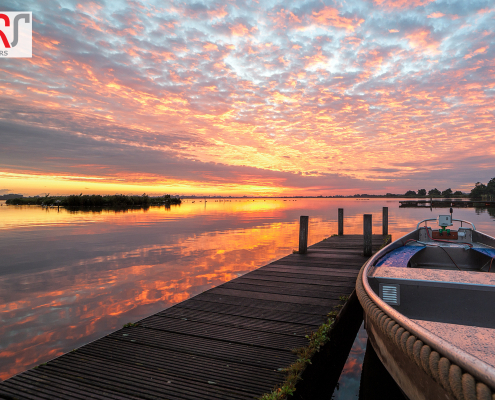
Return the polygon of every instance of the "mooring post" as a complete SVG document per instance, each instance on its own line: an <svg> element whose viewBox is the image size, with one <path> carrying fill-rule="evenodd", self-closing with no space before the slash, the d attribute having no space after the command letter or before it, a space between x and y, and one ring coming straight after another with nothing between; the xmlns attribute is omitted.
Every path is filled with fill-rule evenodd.
<svg viewBox="0 0 495 400"><path fill-rule="evenodd" d="M364 246L364 256L368 257L372 255L372 214L364 214L363 217L363 224Z"/></svg>
<svg viewBox="0 0 495 400"><path fill-rule="evenodd" d="M338 211L338 234L339 236L343 236L343 226L344 212L343 208L339 208Z"/></svg>
<svg viewBox="0 0 495 400"><path fill-rule="evenodd" d="M308 236L308 225L309 217L307 216L301 216L300 219L299 243L299 254L304 254L307 252Z"/></svg>
<svg viewBox="0 0 495 400"><path fill-rule="evenodd" d="M388 207L383 207L382 226L382 232L383 236L389 235L388 234Z"/></svg>

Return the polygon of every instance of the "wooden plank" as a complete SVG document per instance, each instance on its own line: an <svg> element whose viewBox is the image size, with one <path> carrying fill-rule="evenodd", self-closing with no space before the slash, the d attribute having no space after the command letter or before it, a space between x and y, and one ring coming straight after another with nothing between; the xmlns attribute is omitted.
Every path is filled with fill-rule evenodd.
<svg viewBox="0 0 495 400"><path fill-rule="evenodd" d="M328 305L310 304L305 304L294 302L285 302L280 300L280 298L277 300L259 298L236 296L236 291L231 291L228 293L213 293L211 290L196 297L197 298L206 300L212 302L223 304L227 304L258 308L279 311L285 311L297 313L311 314L320 316L328 314ZM330 306L334 306L339 302L330 302Z"/></svg>
<svg viewBox="0 0 495 400"><path fill-rule="evenodd" d="M281 282L276 285L265 286L258 283L252 284L232 282L227 283L222 285L215 290L216 293L220 290L234 290L241 291L248 294L260 293L280 295L286 297L291 297L304 298L304 301L324 301L328 299L337 299L345 290L339 290L339 287L335 288L323 287L313 289L310 287L298 289L298 287L306 285L290 284L285 284ZM349 287L352 293L353 284L350 284ZM290 292L290 296L285 295Z"/></svg>
<svg viewBox="0 0 495 400"><path fill-rule="evenodd" d="M351 278L346 278L334 281L330 280L319 280L314 276L307 277L307 279L286 278L278 276L253 276L251 275L243 279L236 279L236 283L242 283L267 286L279 286L284 284L288 287L291 285L298 289L318 289L322 290L329 289L333 287L345 287L349 286L353 287L355 283L355 279Z"/></svg>
<svg viewBox="0 0 495 400"><path fill-rule="evenodd" d="M200 321L195 321L180 319L173 319L161 316L154 315L142 320L139 324L139 328L150 328L165 332L172 332L181 334L245 344L253 346L261 346L276 349L288 350L306 345L308 340L302 335L298 335L288 331L284 334L290 337L282 337L281 333L266 332L260 329L238 328L233 326L213 324ZM133 335L135 328L130 328L125 332L129 332L129 336Z"/></svg>
<svg viewBox="0 0 495 400"><path fill-rule="evenodd" d="M347 277L355 277L356 273L355 269L338 269L329 267L321 266L317 266L305 267L302 265L290 265L283 263L285 264L270 264L257 270L261 272L267 271L272 272L283 273L302 274L304 275L311 274L311 276L325 276L330 277L334 276Z"/></svg>
<svg viewBox="0 0 495 400"><path fill-rule="evenodd" d="M183 309L200 310L206 312L212 312L230 315L264 319L272 321L279 321L298 324L318 326L324 322L320 312L310 313L303 313L293 307L288 310L282 310L280 307L276 309L270 308L270 304L266 304L266 308L251 302L251 306L233 305L230 304L231 298L225 298L220 301L221 307L215 300L215 296L206 298L203 298L199 301L194 298L186 302L180 303L169 309ZM291 303L287 306L293 306Z"/></svg>
<svg viewBox="0 0 495 400"><path fill-rule="evenodd" d="M260 330L268 332L276 332L280 333L287 332L301 336L304 336L308 331L315 330L316 325L309 325L276 321L262 318L253 318L241 316L237 316L213 312L192 310L184 308L171 308L154 315L160 317L211 323L225 326L229 326L254 330ZM144 323L147 319L140 321Z"/></svg>
<svg viewBox="0 0 495 400"><path fill-rule="evenodd" d="M256 290L250 291L244 290L245 288L215 288L211 293L219 294L256 299L270 300L291 303L310 305L327 306L327 312L330 311L330 307L335 303L329 300L333 300L338 299L338 296L334 296L330 298L319 298L308 296L298 296L286 295L273 290L273 292ZM254 287L249 289L254 289Z"/></svg>
<svg viewBox="0 0 495 400"><path fill-rule="evenodd" d="M197 382L193 385L188 385L188 381L183 379L160 372L149 371L139 366L125 365L125 368L116 369L117 363L109 362L100 358L85 357L73 358L80 361L76 364L62 357L53 361L50 366L44 369L44 374L82 382L98 387L127 395L134 394L138 397L147 399L162 398L182 400L209 399L250 399L249 394L233 390L223 391L215 385L210 385L206 382L202 383Z"/></svg>
<svg viewBox="0 0 495 400"><path fill-rule="evenodd" d="M288 347L287 350L271 348L261 344L257 346L253 345L225 340L217 340L209 338L192 336L170 332L134 327L131 332L129 329L120 330L108 336L112 339L135 343L140 345L149 346L171 350L175 350L194 355L207 356L218 360L233 361L254 366L262 366L275 369L279 368L280 362L294 362L294 356Z"/></svg>
<svg viewBox="0 0 495 400"><path fill-rule="evenodd" d="M76 352L80 355L87 355L98 358L109 359L122 364L138 365L155 371L159 371L195 381L199 380L203 382L210 380L220 383L235 380L247 387L255 387L260 384L272 388L281 378L284 372L258 366L254 367L230 361L227 362L206 357L168 350L143 346L137 346L132 343L120 342L118 347L114 345L114 341L108 338L103 338L84 347Z"/></svg>

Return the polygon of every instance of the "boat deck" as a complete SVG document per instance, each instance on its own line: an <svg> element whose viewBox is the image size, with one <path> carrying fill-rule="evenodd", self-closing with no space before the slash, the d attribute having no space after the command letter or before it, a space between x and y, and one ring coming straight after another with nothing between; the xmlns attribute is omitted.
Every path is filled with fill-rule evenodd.
<svg viewBox="0 0 495 400"><path fill-rule="evenodd" d="M432 321L418 320L413 319L412 321L431 332L437 336L450 343L462 350L474 356L483 362L495 368L495 329L472 326L436 322Z"/></svg>
<svg viewBox="0 0 495 400"><path fill-rule="evenodd" d="M490 273L474 271L443 270L439 269L405 268L400 268L384 266L374 267L370 273L369 277L379 277L392 279L409 280L414 280L428 282L447 283L445 282L473 285L484 285L495 286L495 273Z"/></svg>

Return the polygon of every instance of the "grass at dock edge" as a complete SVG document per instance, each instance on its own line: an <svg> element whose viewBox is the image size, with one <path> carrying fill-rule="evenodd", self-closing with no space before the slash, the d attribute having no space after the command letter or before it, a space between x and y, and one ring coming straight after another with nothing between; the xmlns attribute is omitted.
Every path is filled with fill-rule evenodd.
<svg viewBox="0 0 495 400"><path fill-rule="evenodd" d="M285 369L286 375L284 382L273 389L272 392L262 395L258 400L285 400L289 396L293 395L296 389L296 384L301 378L302 374L311 361L313 357L330 339L329 334L336 317L349 298L348 296L339 296L340 304L334 307L335 310L327 314L328 319L327 322L319 326L317 330L306 336L309 341L308 345L303 347L299 348L293 350L298 357L294 363Z"/></svg>

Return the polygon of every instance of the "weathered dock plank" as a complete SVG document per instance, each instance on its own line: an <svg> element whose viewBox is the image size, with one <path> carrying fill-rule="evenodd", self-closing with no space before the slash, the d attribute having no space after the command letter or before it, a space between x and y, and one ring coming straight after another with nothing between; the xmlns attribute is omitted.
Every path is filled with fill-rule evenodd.
<svg viewBox="0 0 495 400"><path fill-rule="evenodd" d="M363 255L363 235L348 235L331 237L309 247L306 254L292 254L142 320L135 326L126 327L53 360L46 364L13 377L0 384L0 398L15 399L194 399L251 399L259 397L284 380L284 369L297 359L292 349L308 344L306 336L326 320L326 316L339 302L339 296L352 294L359 269L367 259ZM373 249L378 249L383 243L382 235L373 235Z"/></svg>

